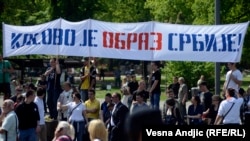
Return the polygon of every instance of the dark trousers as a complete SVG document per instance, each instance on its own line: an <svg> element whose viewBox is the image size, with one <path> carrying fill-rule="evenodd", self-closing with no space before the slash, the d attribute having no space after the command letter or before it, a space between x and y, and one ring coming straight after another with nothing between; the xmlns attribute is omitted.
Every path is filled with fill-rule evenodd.
<svg viewBox="0 0 250 141"><path fill-rule="evenodd" d="M114 126L112 128L112 125L109 129L109 136L108 134L109 141L126 141L123 131L123 130L120 129Z"/></svg>
<svg viewBox="0 0 250 141"><path fill-rule="evenodd" d="M84 139L83 137L84 141L90 141L88 129L86 128L84 135ZM88 122L89 122L94 119L92 118L88 118Z"/></svg>
<svg viewBox="0 0 250 141"><path fill-rule="evenodd" d="M75 137L73 141L83 141L83 137L85 130L85 122L83 121L73 121L69 122L73 125L75 132Z"/></svg>
<svg viewBox="0 0 250 141"><path fill-rule="evenodd" d="M111 126L109 122L108 135L108 141L111 141L111 132L114 127L115 126Z"/></svg>
<svg viewBox="0 0 250 141"><path fill-rule="evenodd" d="M4 100L7 99L8 99L12 96L11 95L10 83L0 83L0 93L3 92L4 96Z"/></svg>
<svg viewBox="0 0 250 141"><path fill-rule="evenodd" d="M61 90L53 89L55 90L48 90L47 92L48 96L47 99L47 103L49 111L50 118L57 119L58 114L57 107L57 101L59 96L61 92Z"/></svg>
<svg viewBox="0 0 250 141"><path fill-rule="evenodd" d="M45 94L43 98L44 105L44 109L47 114L47 102L46 97L47 99L47 93L45 88L44 91Z"/></svg>

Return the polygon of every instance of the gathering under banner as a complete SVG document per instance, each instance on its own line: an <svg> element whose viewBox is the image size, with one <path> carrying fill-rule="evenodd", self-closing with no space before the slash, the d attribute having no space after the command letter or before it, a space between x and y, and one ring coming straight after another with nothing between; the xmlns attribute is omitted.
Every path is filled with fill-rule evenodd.
<svg viewBox="0 0 250 141"><path fill-rule="evenodd" d="M6 57L22 55L42 54L49 55L82 56L122 59L154 61L168 60L173 61L187 61L210 62L240 62L243 48L244 39L249 23L249 22L233 24L217 25L186 25L163 23L153 21L136 23L115 23L99 21L91 19L85 20L78 22L71 22L60 18L56 20L39 25L27 26L16 26L3 23L3 56Z"/></svg>

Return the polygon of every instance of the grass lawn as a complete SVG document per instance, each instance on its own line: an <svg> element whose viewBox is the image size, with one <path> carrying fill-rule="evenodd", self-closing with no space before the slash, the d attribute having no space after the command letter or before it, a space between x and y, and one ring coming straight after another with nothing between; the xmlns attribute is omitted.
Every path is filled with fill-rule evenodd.
<svg viewBox="0 0 250 141"><path fill-rule="evenodd" d="M98 81L97 84L96 89L97 87L96 94L96 98L99 98L104 99L106 93L110 93L112 94L113 92L117 92L121 93L120 90L120 88L118 88L112 87L111 90L107 90L106 87L107 83L108 85L114 83L114 78L112 77L105 77L105 81L104 82ZM165 91L166 86L165 85L161 85L161 92L162 90L161 96L161 100L166 100L166 96ZM165 84L165 80L163 80L162 84ZM141 76L137 76L138 80L140 77ZM124 76L121 77L124 78Z"/></svg>
<svg viewBox="0 0 250 141"><path fill-rule="evenodd" d="M114 78L112 77L105 77L105 81L103 82L103 86L100 81L97 84L96 97L99 98L104 99L106 93L110 93L112 94L114 92L119 92L120 94L120 88L117 88L111 87L111 90L106 90L106 86L107 84L111 84L114 83ZM246 91L247 89L250 84L250 74L248 77L248 75L243 77L243 82L241 87L245 89ZM165 85L161 85L161 89L162 91L161 96L161 100L166 100L165 87L166 87ZM221 87L220 87L221 89L223 85L225 80L224 76L222 76L220 80L220 83ZM165 84L165 80L162 84ZM139 78L138 76L137 78ZM101 88L102 86L102 90Z"/></svg>
<svg viewBox="0 0 250 141"><path fill-rule="evenodd" d="M112 94L114 92L119 92L121 95L120 89L116 88L112 88L111 90L98 90L97 88L96 93L96 98L104 99L105 95L105 94L110 93ZM161 99L162 100L166 100L165 88L166 87L162 88Z"/></svg>

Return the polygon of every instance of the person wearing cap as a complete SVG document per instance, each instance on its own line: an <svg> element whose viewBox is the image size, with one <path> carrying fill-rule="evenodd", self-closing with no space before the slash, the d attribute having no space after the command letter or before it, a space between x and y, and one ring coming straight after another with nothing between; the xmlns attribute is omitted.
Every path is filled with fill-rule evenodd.
<svg viewBox="0 0 250 141"><path fill-rule="evenodd" d="M11 96L10 78L10 74L14 72L14 69L11 64L8 60L4 60L2 54L0 54L0 93L2 92L4 95L4 100L10 98Z"/></svg>

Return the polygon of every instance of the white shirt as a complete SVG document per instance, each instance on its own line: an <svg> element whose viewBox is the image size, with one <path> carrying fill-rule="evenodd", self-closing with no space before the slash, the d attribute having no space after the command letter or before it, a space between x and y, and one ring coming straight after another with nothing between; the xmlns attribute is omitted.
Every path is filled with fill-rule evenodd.
<svg viewBox="0 0 250 141"><path fill-rule="evenodd" d="M117 104L115 104L111 114L111 117L110 122L111 126L115 126L112 115L113 115L114 112L116 108Z"/></svg>
<svg viewBox="0 0 250 141"><path fill-rule="evenodd" d="M238 80L241 81L243 80L243 76L241 72L237 69L234 71L233 72L233 74L232 71L232 70L228 71L226 75L225 82L226 80L226 86L228 84L227 88L231 88L235 90L237 93L239 89L239 85L237 84L232 80L230 80L230 79L231 72L234 77ZM229 80L229 84L228 82Z"/></svg>
<svg viewBox="0 0 250 141"><path fill-rule="evenodd" d="M68 104L66 103L72 102L73 98L72 100L72 94L73 90L71 88L69 91L65 91L65 90L61 93L58 99L58 103L59 102L63 105Z"/></svg>
<svg viewBox="0 0 250 141"><path fill-rule="evenodd" d="M45 115L44 112L45 114L44 105L43 99L42 99L37 96L36 96L34 100L34 104L35 102L38 108L40 118L39 125L45 125L45 118L44 120Z"/></svg>
<svg viewBox="0 0 250 141"><path fill-rule="evenodd" d="M241 98L235 99L233 96L231 99L227 100L227 99L222 101L219 107L218 111L218 115L220 116L224 116L226 114L232 105L234 103L235 103L231 110L230 111L226 116L227 117L224 117L223 124L231 123L235 124L233 123L239 124L241 123L240 116L240 110L241 106L243 103L243 98Z"/></svg>
<svg viewBox="0 0 250 141"><path fill-rule="evenodd" d="M17 128L19 121L18 123L18 119L14 111L10 111L12 112L9 112L3 121L2 126L3 129L7 131L8 131L8 133L7 137L8 141L16 141L17 132ZM1 133L0 136L0 141L5 141L5 134Z"/></svg>
<svg viewBox="0 0 250 141"><path fill-rule="evenodd" d="M69 91L65 91L65 90L61 93L58 99L58 102L62 103L61 104L61 105L65 105L73 101L72 97L72 93L73 91L71 88ZM64 111L63 112L64 119L65 118L69 117L68 116L68 110Z"/></svg>
<svg viewBox="0 0 250 141"><path fill-rule="evenodd" d="M68 107L70 113L72 110L73 109L74 109L71 115L69 118L69 121L84 121L83 112L85 109L86 111L86 106L82 103L79 105L74 102L71 102L65 105L69 106ZM77 107L77 108L74 107L78 106Z"/></svg>

